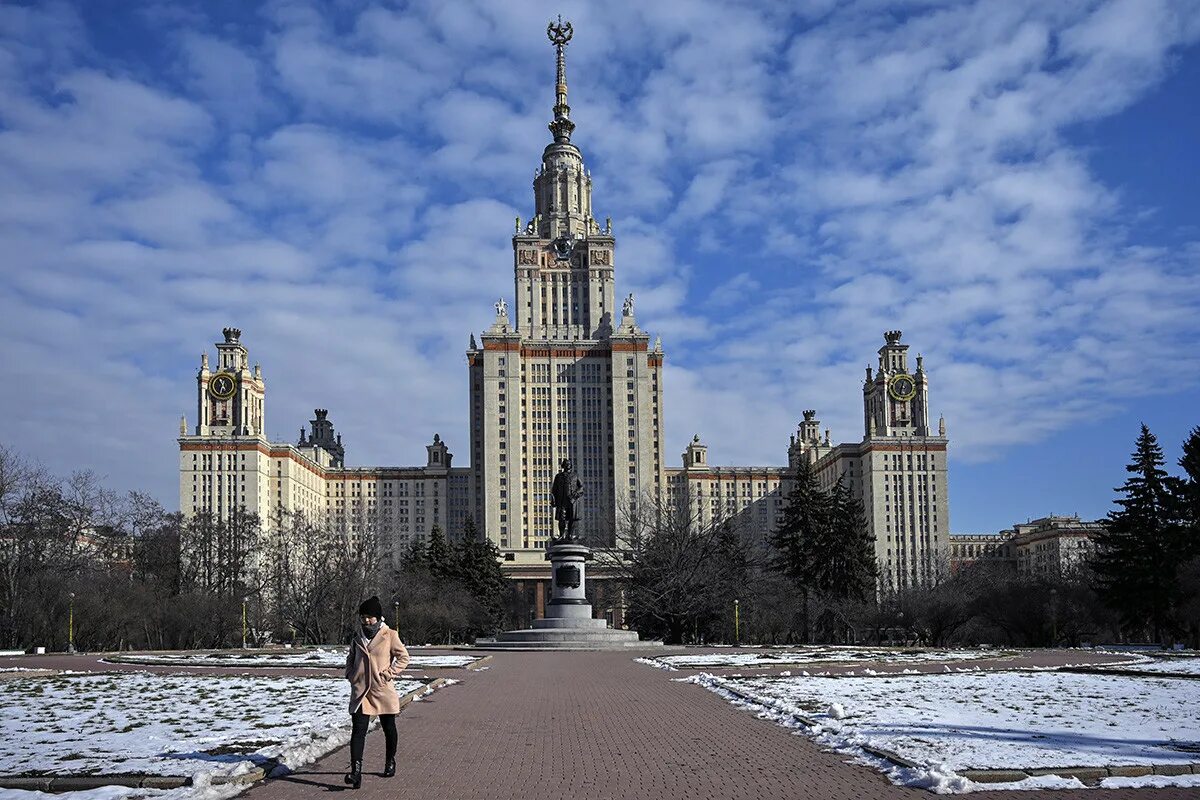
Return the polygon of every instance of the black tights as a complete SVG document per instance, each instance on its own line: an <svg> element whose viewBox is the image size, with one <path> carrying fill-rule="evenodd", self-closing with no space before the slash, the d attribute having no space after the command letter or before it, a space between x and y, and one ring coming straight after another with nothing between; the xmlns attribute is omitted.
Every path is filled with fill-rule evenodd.
<svg viewBox="0 0 1200 800"><path fill-rule="evenodd" d="M351 759L354 763L362 761L366 735L370 724L371 715L360 712L353 712L352 717ZM386 752L386 758L389 762L395 758L397 747L397 731L395 721L396 714L379 714L380 724L385 734Z"/></svg>

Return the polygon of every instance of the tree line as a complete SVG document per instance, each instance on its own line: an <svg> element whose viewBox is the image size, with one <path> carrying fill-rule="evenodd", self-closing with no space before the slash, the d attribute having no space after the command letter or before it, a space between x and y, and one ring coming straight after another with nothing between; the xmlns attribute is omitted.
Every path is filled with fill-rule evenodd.
<svg viewBox="0 0 1200 800"><path fill-rule="evenodd" d="M922 567L930 580L901 590L880 580L863 508L844 480L823 491L810 464L802 464L793 476L778 524L765 531L740 514L707 522L689 497L645 497L622 514L619 548L597 551L592 580L603 576L619 589L627 625L670 643L834 643L1064 645L1110 641L1200 643L1200 427L1184 441L1179 474L1169 474L1155 436L1143 425L1112 511L1095 537L1092 556L1054 574L1020 574L1009 564L983 559L951 572L947 552ZM499 551L469 520L460 531L433 530L397 554L370 513L339 521L283 513L269 528L254 514L226 518L168 513L147 494L109 492L91 471L58 478L0 446L0 648L66 648L71 615L77 648L88 650L209 648L241 644L245 611L247 642L334 643L350 635L359 601L378 593L390 622L412 643L457 643L522 625L513 586L501 575Z"/></svg>
<svg viewBox="0 0 1200 800"><path fill-rule="evenodd" d="M900 589L880 580L864 511L844 480L823 491L810 464L802 463L794 474L779 522L766 532L738 514L707 524L690 498L642 498L621 522L625 548L607 555L604 565L623 587L629 626L672 643L859 643L940 645L985 644L1020 646L1078 645L1089 642L1186 642L1200 648L1200 428L1193 429L1183 444L1182 475L1167 474L1163 454L1152 433L1144 425L1127 468L1131 476L1116 490L1115 507L1094 539L1092 554L1052 573L1021 574L1013 563L982 559L951 571L948 551L935 554L921 569L928 580Z"/></svg>
<svg viewBox="0 0 1200 800"><path fill-rule="evenodd" d="M439 527L398 554L385 549L381 529L371 513L340 521L285 512L268 527L255 513L236 513L227 519L204 513L187 516L168 512L149 495L135 491L121 494L105 489L96 474L84 470L61 479L0 445L0 649L65 649L73 627L74 645L82 650L217 648L271 642L342 643L353 630L355 612L363 597L379 594L390 622L412 643L462 642L493 632L509 617L509 594L500 573L498 550L469 523L448 537Z"/></svg>

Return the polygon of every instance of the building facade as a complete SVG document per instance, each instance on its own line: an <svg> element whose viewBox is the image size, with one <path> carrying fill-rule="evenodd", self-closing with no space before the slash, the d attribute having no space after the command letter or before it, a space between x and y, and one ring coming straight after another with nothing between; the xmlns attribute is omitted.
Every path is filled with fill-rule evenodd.
<svg viewBox="0 0 1200 800"><path fill-rule="evenodd" d="M951 564L954 571L981 561L996 563L1018 575L1049 578L1059 577L1083 566L1094 554L1094 536L1105 527L1103 520L1083 521L1077 516L1050 515L1022 523L994 534L961 534L951 537Z"/></svg>
<svg viewBox="0 0 1200 800"><path fill-rule="evenodd" d="M675 503L687 498L695 517L706 524L733 517L767 534L778 520L791 487L791 477L802 462L810 464L821 487L829 492L841 479L863 505L883 588L899 588L931 582L950 569L946 431L944 418L939 420L936 432L929 425L929 379L921 356L916 356L916 370L910 373L906 344L901 343L902 331L887 331L874 369L868 365L863 386L864 433L861 441L832 445L829 429L822 432L815 410L806 410L788 446L788 467L715 467L708 464L707 448L696 435L683 455L683 468L667 470L667 483Z"/></svg>
<svg viewBox="0 0 1200 800"><path fill-rule="evenodd" d="M684 503L701 525L736 518L766 536L778 520L796 467L807 461L827 490L843 479L863 503L884 583L899 587L925 581L949 564L945 422L934 433L929 426L928 378L920 355L912 372L900 331L887 331L875 370L868 366L863 388L864 435L860 442L833 445L809 410L787 448L787 466L713 467L698 434L684 449L681 467L666 467L662 344L639 326L631 293L617 306L616 237L609 219L601 226L593 213L592 178L572 134L564 52L570 30L552 29L558 70L551 133L533 180L533 217L524 224L518 217L512 237L514 296L497 301L492 325L477 338L471 334L467 351L470 467L453 467L447 446L435 435L424 466L349 468L340 438L322 409L296 443L272 443L265 438L266 390L261 367L252 367L238 330L227 328L213 369L204 354L197 378L197 422L180 424L180 504L184 513L253 511L270 524L288 511L330 516L357 545L366 540L367 526L394 559L436 524L455 536L470 518L502 552L508 574L529 581L549 572L542 554L554 527L548 489L563 460L570 459L584 484L583 511L590 539L601 546L619 546L623 518L647 502Z"/></svg>
<svg viewBox="0 0 1200 800"><path fill-rule="evenodd" d="M444 530L462 525L470 511L463 499L468 492L469 472L453 466L448 446L435 433L423 466L346 468L344 447L325 409L317 409L307 431L302 429L297 443L270 442L265 435L266 387L260 365L249 366L249 356L238 329L225 328L223 342L217 342L217 369L212 369L206 352L197 375L197 423L190 429L185 416L180 425L180 509L186 516L205 512L225 521L238 514L256 514L268 530L278 529L285 518L294 512L325 521L344 532L351 547L369 542L385 556L396 560L414 540L425 538L436 524Z"/></svg>

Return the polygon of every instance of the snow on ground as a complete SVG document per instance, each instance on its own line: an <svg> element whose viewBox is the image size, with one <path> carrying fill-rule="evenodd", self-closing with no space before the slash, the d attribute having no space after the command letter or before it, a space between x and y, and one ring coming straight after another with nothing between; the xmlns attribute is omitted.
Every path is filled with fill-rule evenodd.
<svg viewBox="0 0 1200 800"><path fill-rule="evenodd" d="M640 662L663 668L688 669L705 669L729 667L769 667L841 662L914 663L971 660L986 658L1011 657L1011 652L971 650L928 650L846 647L800 647L782 651L763 651L747 653L716 653L656 656L652 659L636 659Z"/></svg>
<svg viewBox="0 0 1200 800"><path fill-rule="evenodd" d="M342 679L263 676L211 676L134 673L95 673L16 679L0 683L0 773L12 775L32 772L82 774L140 773L193 776L210 772L237 773L274 757L290 768L307 762L349 741L348 688ZM422 681L396 681L400 695L422 688Z"/></svg>
<svg viewBox="0 0 1200 800"><path fill-rule="evenodd" d="M311 651L287 651L272 653L225 651L131 654L114 657L111 661L151 664L186 664L191 666L282 667L300 667L315 668L340 667L344 665L347 652L347 648L319 648ZM480 659L476 656L456 655L415 655L410 653L410 669L449 667L464 667Z"/></svg>
<svg viewBox="0 0 1200 800"><path fill-rule="evenodd" d="M726 678L703 674L686 679L733 698L747 698L766 716L793 727L803 728L824 745L861 753L862 745L888 750L944 776L967 768L1023 768L1187 763L1197 760L1196 748L1200 746L1200 719L1187 710L1200 704L1200 683L1194 680L1062 673L994 672L865 678L775 677ZM806 727L794 715L810 718L816 726Z"/></svg>
<svg viewBox="0 0 1200 800"><path fill-rule="evenodd" d="M1119 664L1105 665L1107 668L1116 669L1134 670L1139 672L1195 675L1200 676L1200 656L1162 656L1158 657Z"/></svg>

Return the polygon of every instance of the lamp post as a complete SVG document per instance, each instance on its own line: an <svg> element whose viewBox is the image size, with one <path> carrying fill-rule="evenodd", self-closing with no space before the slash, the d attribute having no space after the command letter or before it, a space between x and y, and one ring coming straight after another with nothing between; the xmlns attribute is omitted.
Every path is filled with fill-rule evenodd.
<svg viewBox="0 0 1200 800"><path fill-rule="evenodd" d="M392 628L398 632L398 627L399 605L398 601L394 601L393 606L394 611L393 622Z"/></svg>
<svg viewBox="0 0 1200 800"><path fill-rule="evenodd" d="M69 616L68 639L68 643L67 652L72 653L76 652L76 649L74 645L73 626L73 609L75 594L74 592L69 592Z"/></svg>
<svg viewBox="0 0 1200 800"><path fill-rule="evenodd" d="M248 621L248 615L247 611L248 605L248 597L243 597L242 608L242 648L247 649Z"/></svg>
<svg viewBox="0 0 1200 800"><path fill-rule="evenodd" d="M734 601L734 612L735 634L734 646L740 645L740 601L736 598Z"/></svg>

